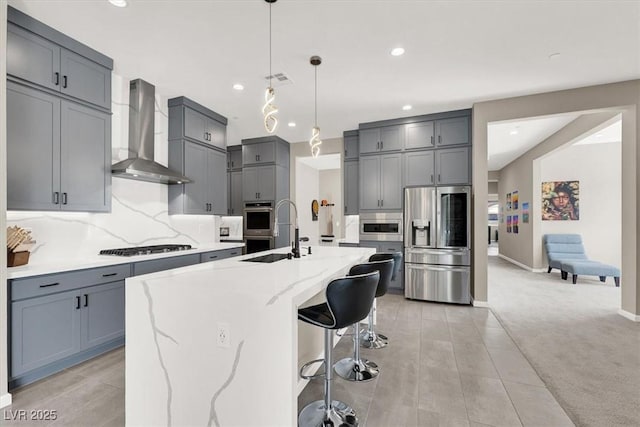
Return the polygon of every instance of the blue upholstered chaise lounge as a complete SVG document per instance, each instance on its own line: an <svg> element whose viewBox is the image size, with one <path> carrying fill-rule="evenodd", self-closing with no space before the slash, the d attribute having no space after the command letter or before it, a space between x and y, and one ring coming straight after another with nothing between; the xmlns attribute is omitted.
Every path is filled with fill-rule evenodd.
<svg viewBox="0 0 640 427"><path fill-rule="evenodd" d="M613 277L616 286L619 286L620 280L620 271L617 267L591 260L590 261L586 255L580 234L545 234L543 238L544 245L548 260L548 274L554 268L561 270L561 277L566 280L569 273L572 273L572 282L576 285L578 275L592 275L599 276L601 282L604 282L607 276Z"/></svg>

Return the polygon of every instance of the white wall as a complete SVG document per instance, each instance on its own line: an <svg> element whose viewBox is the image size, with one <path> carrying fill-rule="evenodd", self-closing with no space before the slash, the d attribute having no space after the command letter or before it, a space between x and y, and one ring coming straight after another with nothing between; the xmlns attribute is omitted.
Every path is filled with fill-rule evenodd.
<svg viewBox="0 0 640 427"><path fill-rule="evenodd" d="M38 243L32 252L29 264L47 264L61 258L65 259L96 255L100 249L168 243L184 243L196 246L201 243L217 242L219 217L192 215L168 215L168 186L119 178L112 178L112 213L72 213L13 211L7 213L7 224L32 228L32 234ZM112 80L112 163L126 158L128 143L129 82L114 74ZM165 165L168 161L168 133L167 98L156 91L155 138L155 160Z"/></svg>
<svg viewBox="0 0 640 427"><path fill-rule="evenodd" d="M577 233L582 235L585 249L589 258L621 267L621 143L604 144L574 145L554 153L540 160L540 177L543 182L554 181L569 181L578 180L580 184L579 195L580 200L579 221L541 221L541 233ZM533 215L540 216L540 212L532 212Z"/></svg>
<svg viewBox="0 0 640 427"><path fill-rule="evenodd" d="M341 178L341 169L328 169L319 171L319 201L325 199L330 203L336 204L332 207L320 207L320 214L319 218L320 224L320 234L327 234L327 222L330 216L333 215L333 235L338 239L342 234L343 223L342 221L344 209L343 208L343 202Z"/></svg>
<svg viewBox="0 0 640 427"><path fill-rule="evenodd" d="M6 49L7 17L7 5L6 1L0 1L0 59L0 103L0 137L0 187L2 196L0 198L0 242L6 242L6 223L5 219L6 203L6 89ZM0 256L0 407L3 407L11 403L11 396L8 392L8 359L7 336L7 297L6 274L6 256Z"/></svg>
<svg viewBox="0 0 640 427"><path fill-rule="evenodd" d="M319 171L298 160L296 163L295 182L296 180L295 201L298 210L300 235L302 237L309 237L311 245L318 244L320 234L319 221L312 221L311 208L311 204L314 199L320 202L319 189Z"/></svg>

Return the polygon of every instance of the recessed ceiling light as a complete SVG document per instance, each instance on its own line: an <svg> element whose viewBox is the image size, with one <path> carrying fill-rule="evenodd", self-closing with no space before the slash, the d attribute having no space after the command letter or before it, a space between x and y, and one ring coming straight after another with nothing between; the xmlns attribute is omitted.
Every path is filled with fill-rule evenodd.
<svg viewBox="0 0 640 427"><path fill-rule="evenodd" d="M391 50L391 55L394 56L400 56L404 54L405 53L405 49L401 47L397 47Z"/></svg>
<svg viewBox="0 0 640 427"><path fill-rule="evenodd" d="M548 59L552 60L557 59L559 58L561 54L557 52L555 53L553 53L548 56Z"/></svg>
<svg viewBox="0 0 640 427"><path fill-rule="evenodd" d="M127 5L127 0L109 0L110 3L115 6L120 7L126 7Z"/></svg>
<svg viewBox="0 0 640 427"><path fill-rule="evenodd" d="M512 130L508 133L511 135L517 135L519 133L518 129L513 129L515 130Z"/></svg>
<svg viewBox="0 0 640 427"><path fill-rule="evenodd" d="M594 135L596 136L594 137L599 138L603 137L603 135L599 133L599 134Z"/></svg>
<svg viewBox="0 0 640 427"><path fill-rule="evenodd" d="M242 84L238 83L237 83L233 85L233 89L239 91L240 91L244 90L244 86Z"/></svg>
<svg viewBox="0 0 640 427"><path fill-rule="evenodd" d="M288 125L290 127L296 127L296 123L294 122L289 122Z"/></svg>
<svg viewBox="0 0 640 427"><path fill-rule="evenodd" d="M412 105L407 105L409 104L405 105L402 107L402 111L403 110L407 111L412 109Z"/></svg>

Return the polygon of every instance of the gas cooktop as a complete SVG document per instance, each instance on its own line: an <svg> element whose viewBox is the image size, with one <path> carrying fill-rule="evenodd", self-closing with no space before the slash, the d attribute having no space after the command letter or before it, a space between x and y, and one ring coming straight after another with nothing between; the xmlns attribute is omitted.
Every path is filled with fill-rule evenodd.
<svg viewBox="0 0 640 427"><path fill-rule="evenodd" d="M187 244L168 244L164 245L157 245L134 247L113 249L101 250L99 255L131 256L171 252L192 249L192 246Z"/></svg>

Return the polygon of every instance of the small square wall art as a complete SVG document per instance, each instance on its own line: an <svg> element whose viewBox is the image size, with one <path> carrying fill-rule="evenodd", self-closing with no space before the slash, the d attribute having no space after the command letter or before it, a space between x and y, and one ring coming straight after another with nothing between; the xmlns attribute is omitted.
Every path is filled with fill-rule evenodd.
<svg viewBox="0 0 640 427"><path fill-rule="evenodd" d="M513 210L518 210L518 192L517 190L512 192L512 206Z"/></svg>
<svg viewBox="0 0 640 427"><path fill-rule="evenodd" d="M506 196L506 210L509 211L511 210L512 204L511 197L511 193L507 193Z"/></svg>
<svg viewBox="0 0 640 427"><path fill-rule="evenodd" d="M512 231L512 217L513 216L509 215L507 217L507 225L506 229L507 233L511 233Z"/></svg>

